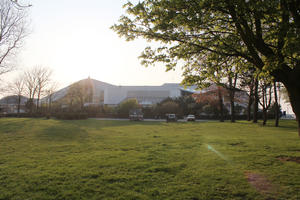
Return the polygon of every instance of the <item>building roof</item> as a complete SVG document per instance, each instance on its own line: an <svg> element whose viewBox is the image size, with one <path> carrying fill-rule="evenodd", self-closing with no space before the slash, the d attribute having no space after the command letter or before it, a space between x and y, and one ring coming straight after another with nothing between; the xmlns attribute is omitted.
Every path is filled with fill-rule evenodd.
<svg viewBox="0 0 300 200"><path fill-rule="evenodd" d="M19 96L17 95L10 95L12 96L7 96L0 99L0 104L4 105L5 104L18 104ZM24 96L21 96L21 104L25 104L27 102L28 98Z"/></svg>
<svg viewBox="0 0 300 200"><path fill-rule="evenodd" d="M196 87L192 86L193 87L184 87L177 83L166 83L162 85L158 86L118 86L100 81L93 79L89 78L85 79L79 81L75 83L89 84L92 86L93 90L94 101L99 101L99 99L103 98L103 103L105 104L114 105L118 104L126 99L131 98L135 98L139 100L139 103L152 104L156 103L164 99L169 97L173 98L181 95L181 91L184 91L192 93L196 92ZM72 84L60 90L53 94L52 99L54 102L62 98L66 95L68 90L73 84Z"/></svg>

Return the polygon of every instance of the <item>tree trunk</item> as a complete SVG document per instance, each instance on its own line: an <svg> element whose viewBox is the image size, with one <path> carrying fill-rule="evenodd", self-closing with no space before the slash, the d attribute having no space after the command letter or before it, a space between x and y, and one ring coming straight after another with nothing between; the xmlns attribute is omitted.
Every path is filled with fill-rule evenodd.
<svg viewBox="0 0 300 200"><path fill-rule="evenodd" d="M218 93L220 108L220 122L224 122L224 111L223 98L221 94L221 89L222 88L218 87Z"/></svg>
<svg viewBox="0 0 300 200"><path fill-rule="evenodd" d="M247 121L251 121L251 107L253 103L253 91L251 91L250 94L248 101L247 112Z"/></svg>
<svg viewBox="0 0 300 200"><path fill-rule="evenodd" d="M283 83L285 86L288 92L289 97L292 108L295 115L296 115L296 119L298 124L298 133L300 138L300 87L298 82L298 85L287 82L289 83Z"/></svg>
<svg viewBox="0 0 300 200"><path fill-rule="evenodd" d="M298 125L298 134L300 138L300 122L299 118L297 119Z"/></svg>
<svg viewBox="0 0 300 200"><path fill-rule="evenodd" d="M49 97L49 101L48 112L51 113L51 109L52 99L52 95L50 93Z"/></svg>
<svg viewBox="0 0 300 200"><path fill-rule="evenodd" d="M230 96L231 113L231 122L235 122L235 111L234 98L232 94Z"/></svg>
<svg viewBox="0 0 300 200"><path fill-rule="evenodd" d="M267 109L263 109L263 126L265 126L267 121Z"/></svg>
<svg viewBox="0 0 300 200"><path fill-rule="evenodd" d="M274 81L274 89L275 105L275 127L278 127L279 125L279 108L278 101L277 92L277 88L276 81Z"/></svg>
<svg viewBox="0 0 300 200"><path fill-rule="evenodd" d="M250 100L249 100L247 108L247 121L251 121L251 108L252 102L250 102ZM251 101L252 101L253 100L251 100Z"/></svg>
<svg viewBox="0 0 300 200"><path fill-rule="evenodd" d="M41 96L40 91L38 92L37 105L36 104L37 113L39 110L40 96Z"/></svg>
<svg viewBox="0 0 300 200"><path fill-rule="evenodd" d="M252 77L251 82L249 85L249 96L247 108L247 121L251 121L251 107L253 103L253 99L254 87L254 77L253 79Z"/></svg>
<svg viewBox="0 0 300 200"><path fill-rule="evenodd" d="M21 97L21 96L20 94L18 97L18 102L17 113L19 117L20 111Z"/></svg>
<svg viewBox="0 0 300 200"><path fill-rule="evenodd" d="M283 83L286 88L288 92L288 94L292 108L293 111L296 116L296 118L298 125L298 133L300 138L300 135L300 87L300 83L299 79L300 75L300 63L297 63L293 70L289 68L285 68L285 70L281 70L273 71L272 74L276 79L276 81L279 81Z"/></svg>
<svg viewBox="0 0 300 200"><path fill-rule="evenodd" d="M229 94L230 102L231 118L231 122L235 122L235 110L234 99L235 91L237 76L237 74L235 74L234 79L234 81L231 76L228 77L229 85Z"/></svg>
<svg viewBox="0 0 300 200"><path fill-rule="evenodd" d="M259 82L257 77L255 81L254 97L253 112L253 123L257 123L258 119L258 109L259 99L258 92Z"/></svg>

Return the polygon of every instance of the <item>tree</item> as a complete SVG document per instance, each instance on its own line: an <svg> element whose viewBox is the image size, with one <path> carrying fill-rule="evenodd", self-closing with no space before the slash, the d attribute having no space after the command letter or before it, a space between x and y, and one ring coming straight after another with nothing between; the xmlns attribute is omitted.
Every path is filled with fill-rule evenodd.
<svg viewBox="0 0 300 200"><path fill-rule="evenodd" d="M259 80L257 76L256 76L254 80L254 95L253 110L253 123L257 123L258 121L258 115L259 99Z"/></svg>
<svg viewBox="0 0 300 200"><path fill-rule="evenodd" d="M236 69L232 69L228 72L228 87L226 83L225 85L229 92L230 105L231 117L231 122L235 122L235 93L237 89L237 85L238 71L237 73Z"/></svg>
<svg viewBox="0 0 300 200"><path fill-rule="evenodd" d="M198 57L198 61L195 61L191 64L187 64L185 68L184 74L184 78L183 83L189 85L196 84L198 87L203 88L208 87L211 83L215 84L224 88L228 91L230 102L231 122L235 122L235 94L238 89L237 86L238 77L242 68L244 64L242 60L234 59L230 59L230 57L224 58L226 57L210 52L203 56ZM218 93L220 105L220 108L222 108L221 96ZM220 109L221 113L220 117L222 118L223 113L223 109ZM222 119L219 121L223 121Z"/></svg>
<svg viewBox="0 0 300 200"><path fill-rule="evenodd" d="M174 102L177 103L180 108L180 111L181 109L183 115L194 114L196 114L196 109L195 111L196 105L196 103L194 98L190 95L184 95L186 96L181 96L177 98L174 99Z"/></svg>
<svg viewBox="0 0 300 200"><path fill-rule="evenodd" d="M201 111L206 113L207 114L213 114L220 117L219 118L220 122L224 122L224 118L225 114L228 114L228 110L225 108L224 103L224 99L228 97L229 95L229 91L225 88L219 85L213 85L209 87L207 92L196 94L194 96L198 105L201 105L202 109Z"/></svg>
<svg viewBox="0 0 300 200"><path fill-rule="evenodd" d="M17 112L19 115L20 111L20 107L22 98L24 94L25 87L24 76L22 75L20 75L11 83L9 89L10 87L11 92L13 95L17 95L18 99L17 104L18 102L17 108Z"/></svg>
<svg viewBox="0 0 300 200"><path fill-rule="evenodd" d="M158 111L159 111L160 115L165 116L167 114L179 114L180 112L180 108L178 104L174 101L167 101L163 103L157 107Z"/></svg>
<svg viewBox="0 0 300 200"><path fill-rule="evenodd" d="M278 101L278 97L277 92L278 88L276 82L277 81L273 81L274 95L275 103L274 101L275 110L275 114L274 112L275 116L275 126L278 127L279 125L279 117L280 117L279 115L280 109Z"/></svg>
<svg viewBox="0 0 300 200"><path fill-rule="evenodd" d="M140 108L140 106L137 100L138 99L128 99L126 100L119 104L119 105L117 109L118 113L125 116L125 115L127 116L128 115L130 110L136 109Z"/></svg>
<svg viewBox="0 0 300 200"><path fill-rule="evenodd" d="M22 8L27 8L33 6L31 4L25 5L19 3L18 0L9 0L17 6L15 7Z"/></svg>
<svg viewBox="0 0 300 200"><path fill-rule="evenodd" d="M40 103L40 99L42 95L46 94L46 91L49 84L50 86L51 80L52 70L48 68L44 67L38 67L40 66L36 67L35 74L37 82L37 110L39 109Z"/></svg>
<svg viewBox="0 0 300 200"><path fill-rule="evenodd" d="M46 95L46 99L47 109L50 114L51 112L53 98L53 94L54 95L58 87L58 83L56 82L51 82L45 91Z"/></svg>
<svg viewBox="0 0 300 200"><path fill-rule="evenodd" d="M21 47L25 37L29 34L27 30L28 25L26 21L27 17L26 9L21 9L16 6L15 2L8 0L1 0L0 3L0 76L14 69L13 61L18 49Z"/></svg>
<svg viewBox="0 0 300 200"><path fill-rule="evenodd" d="M269 80L265 79L260 81L261 97L261 101L259 101L260 105L262 106L263 116L263 125L266 125L267 119L267 113L271 105L272 99L272 85Z"/></svg>
<svg viewBox="0 0 300 200"><path fill-rule="evenodd" d="M251 119L251 109L252 105L254 102L254 98L255 80L255 68L253 68L247 71L243 72L242 73L240 78L241 82L241 88L248 92L248 98L247 115L247 121L250 121Z"/></svg>
<svg viewBox="0 0 300 200"><path fill-rule="evenodd" d="M32 103L29 105L36 105L36 109L38 110L40 105L40 100L42 96L46 94L46 90L51 82L52 69L44 67L36 66L24 72L24 76L25 84L27 92L29 99ZM31 112L32 110L34 108L31 108Z"/></svg>
<svg viewBox="0 0 300 200"><path fill-rule="evenodd" d="M28 100L26 106L30 111L30 113L32 113L35 106L34 106L35 104L34 99L35 99L38 86L36 74L37 74L35 67L31 69L24 72L24 78L26 91L25 91L28 98Z"/></svg>
<svg viewBox="0 0 300 200"><path fill-rule="evenodd" d="M277 82L282 82L287 89L293 110L297 118L300 137L300 82L298 81L300 76L300 10L299 1L291 0L260 0L256 1L234 0L205 0L189 1L167 0L145 0L134 5L129 2L125 5L128 15L120 17L120 23L112 27L120 36L124 36L128 40L133 40L141 36L149 41L153 40L161 42L159 47L155 49L148 47L145 49L141 56L143 64L148 65L157 62L162 62L166 64L167 69L172 69L178 62L178 60L184 60L186 64L190 64L200 56L210 52L235 59L243 59L252 64L258 69L264 73L270 74Z"/></svg>
<svg viewBox="0 0 300 200"><path fill-rule="evenodd" d="M220 122L224 122L225 109L224 108L224 99L227 94L228 96L228 92L224 87L212 85L212 86L209 87L209 91L205 92L206 93L195 94L194 97L196 100L197 104L201 105L202 109L203 112L204 110L203 108L208 105L212 108L215 108L214 111L217 109L217 113L213 113L215 114L219 114L220 119L219 117ZM210 114L212 113L207 113L206 111L206 114Z"/></svg>
<svg viewBox="0 0 300 200"><path fill-rule="evenodd" d="M84 81L79 81L81 82L77 82L71 85L68 89L67 96L66 94L65 100L69 103L69 107L71 110L77 107L80 111L82 111L85 103L89 102L90 98L91 95L92 97L91 89L89 83Z"/></svg>

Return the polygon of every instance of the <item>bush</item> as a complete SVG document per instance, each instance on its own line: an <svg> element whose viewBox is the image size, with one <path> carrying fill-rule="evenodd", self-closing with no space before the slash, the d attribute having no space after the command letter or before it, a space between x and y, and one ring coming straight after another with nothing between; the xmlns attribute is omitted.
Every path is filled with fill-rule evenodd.
<svg viewBox="0 0 300 200"><path fill-rule="evenodd" d="M137 109L140 108L140 105L139 105L137 100L135 99L128 99L119 104L117 108L116 107L117 111L117 112L120 117L126 117L124 116L128 117L129 113L129 111L133 109Z"/></svg>
<svg viewBox="0 0 300 200"><path fill-rule="evenodd" d="M79 120L86 119L88 118L88 114L86 113L59 113L54 116L58 119L65 120Z"/></svg>

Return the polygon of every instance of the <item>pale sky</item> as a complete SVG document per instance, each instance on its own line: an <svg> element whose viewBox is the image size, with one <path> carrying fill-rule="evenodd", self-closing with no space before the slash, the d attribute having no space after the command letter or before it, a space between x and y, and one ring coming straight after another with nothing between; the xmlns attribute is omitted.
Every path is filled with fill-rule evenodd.
<svg viewBox="0 0 300 200"><path fill-rule="evenodd" d="M88 77L113 84L118 85L160 85L164 83L179 83L182 79L182 71L179 66L175 71L165 72L165 67L159 64L154 67L150 67L146 68L140 64L138 57L141 53L143 49L151 44L141 39L137 41L127 42L110 29L113 24L118 22L119 17L125 12L122 6L128 0L89 0L85 1L81 0L22 0L33 5L30 9L29 15L31 20L32 33L25 39L25 44L20 53L18 61L20 70L38 65L52 68L54 72L54 79L58 81L61 87ZM10 74L6 77L11 79L18 71Z"/></svg>

